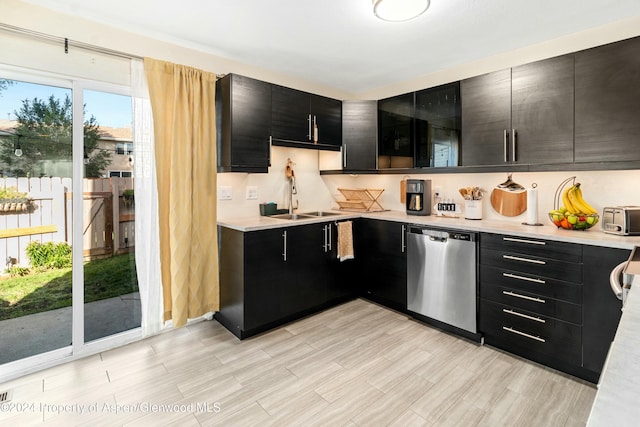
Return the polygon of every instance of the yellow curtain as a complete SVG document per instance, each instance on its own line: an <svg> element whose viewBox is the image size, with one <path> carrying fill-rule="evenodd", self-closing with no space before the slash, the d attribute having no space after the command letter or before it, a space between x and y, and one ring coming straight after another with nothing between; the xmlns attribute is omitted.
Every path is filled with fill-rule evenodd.
<svg viewBox="0 0 640 427"><path fill-rule="evenodd" d="M216 214L216 177L215 74L176 64L145 58L144 63L153 115L158 193L161 273L163 284L164 320L172 319L174 326L183 326L189 318L194 318L219 309L219 285Z"/></svg>

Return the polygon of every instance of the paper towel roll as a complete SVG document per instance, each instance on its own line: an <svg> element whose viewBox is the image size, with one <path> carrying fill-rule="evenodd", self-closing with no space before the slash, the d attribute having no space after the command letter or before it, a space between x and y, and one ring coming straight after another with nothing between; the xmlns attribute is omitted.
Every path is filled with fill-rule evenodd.
<svg viewBox="0 0 640 427"><path fill-rule="evenodd" d="M526 223L530 225L538 224L538 192L537 188L531 188L527 190L527 200Z"/></svg>

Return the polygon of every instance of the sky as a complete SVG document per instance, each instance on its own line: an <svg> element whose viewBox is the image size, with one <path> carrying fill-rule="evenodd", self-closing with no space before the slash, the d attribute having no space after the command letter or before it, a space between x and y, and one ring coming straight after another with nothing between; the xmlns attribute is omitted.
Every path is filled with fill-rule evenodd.
<svg viewBox="0 0 640 427"><path fill-rule="evenodd" d="M94 115L99 125L117 128L130 127L132 122L131 97L87 90L84 94L85 112L87 116ZM72 89L20 82L16 82L0 92L0 119L7 120L16 120L14 112L20 110L23 100L37 98L47 100L52 94L62 101L67 93L70 97Z"/></svg>

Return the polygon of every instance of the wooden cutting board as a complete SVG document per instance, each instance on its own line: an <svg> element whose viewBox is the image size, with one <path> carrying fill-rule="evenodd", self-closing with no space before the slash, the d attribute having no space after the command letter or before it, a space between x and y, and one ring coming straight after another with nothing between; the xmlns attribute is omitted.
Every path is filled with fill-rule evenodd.
<svg viewBox="0 0 640 427"><path fill-rule="evenodd" d="M525 212L527 207L527 194L526 190L513 191L497 188L495 188L490 195L491 204L495 211L504 216L508 216L510 217L517 216Z"/></svg>

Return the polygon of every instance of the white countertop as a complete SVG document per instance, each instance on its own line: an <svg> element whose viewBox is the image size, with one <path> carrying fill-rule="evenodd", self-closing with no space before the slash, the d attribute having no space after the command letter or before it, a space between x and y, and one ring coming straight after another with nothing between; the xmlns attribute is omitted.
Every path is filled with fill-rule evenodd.
<svg viewBox="0 0 640 427"><path fill-rule="evenodd" d="M606 427L613 426L622 427L639 425L640 415L640 295L640 283L636 280L626 300L624 309L600 382L587 425L589 427Z"/></svg>
<svg viewBox="0 0 640 427"><path fill-rule="evenodd" d="M408 215L404 212L398 211L368 212L353 212L334 210L327 210L331 212L339 213L340 215L301 219L293 221L261 216L257 216L219 220L218 225L244 232L286 227L323 222L359 218L367 218L401 222L405 223L457 229L471 231L504 234L513 234L526 237L624 249L631 249L635 246L640 246L640 236L619 236L602 232L599 224L588 230L569 230L559 229L546 218L541 218L543 226L531 226L508 220L469 220L462 218L439 217L434 215L426 216ZM305 213L301 209L298 213Z"/></svg>

